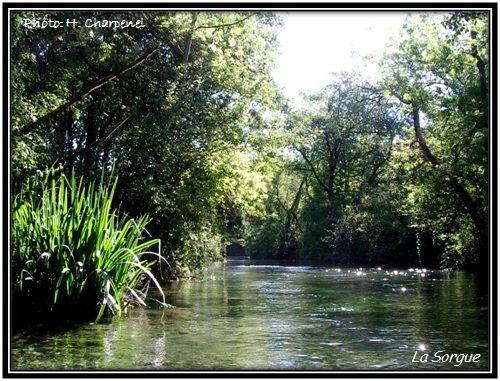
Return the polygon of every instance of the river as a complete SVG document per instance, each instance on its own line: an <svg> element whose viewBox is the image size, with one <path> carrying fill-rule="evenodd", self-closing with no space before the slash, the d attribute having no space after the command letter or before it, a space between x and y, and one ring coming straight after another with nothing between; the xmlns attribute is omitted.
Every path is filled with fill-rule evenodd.
<svg viewBox="0 0 500 381"><path fill-rule="evenodd" d="M99 324L83 324L72 328L44 334L18 335L11 338L11 371L112 370L214 371L297 370L317 371L402 370L424 371L433 370L457 371L470 370L481 371L489 369L489 315L487 299L477 296L473 275L460 271L448 272L417 269L385 269L381 268L341 269L323 266L301 266L278 262L258 262L247 260L229 260L210 269L205 281L174 282L165 287L167 301L176 308L161 310L152 303L151 308L137 308L122 318L110 319Z"/></svg>

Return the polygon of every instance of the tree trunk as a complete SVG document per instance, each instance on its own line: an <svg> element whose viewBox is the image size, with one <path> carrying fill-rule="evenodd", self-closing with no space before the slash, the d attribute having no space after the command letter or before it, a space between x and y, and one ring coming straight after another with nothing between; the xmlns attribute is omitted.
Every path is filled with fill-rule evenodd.
<svg viewBox="0 0 500 381"><path fill-rule="evenodd" d="M183 63L187 63L189 59L189 57L191 50L192 41L194 30L199 12L195 12L192 14L191 27L191 28L188 36L185 42L183 58Z"/></svg>
<svg viewBox="0 0 500 381"><path fill-rule="evenodd" d="M458 196L462 202L465 208L471 217L477 229L483 234L484 234L488 226L487 220L482 217L477 204L476 204L467 191L458 181L458 179L450 175L446 175L445 180L448 183ZM419 111L418 107L414 106L413 107L414 131L422 154L425 160L432 164L433 167L440 168L440 161L433 155L427 145L421 129L420 122Z"/></svg>
<svg viewBox="0 0 500 381"><path fill-rule="evenodd" d="M488 92L487 86L486 65L478 53L477 44L473 43L471 55L476 59L476 66L478 69L480 77L480 101L484 101L487 100ZM471 39L476 41L477 32L471 30Z"/></svg>

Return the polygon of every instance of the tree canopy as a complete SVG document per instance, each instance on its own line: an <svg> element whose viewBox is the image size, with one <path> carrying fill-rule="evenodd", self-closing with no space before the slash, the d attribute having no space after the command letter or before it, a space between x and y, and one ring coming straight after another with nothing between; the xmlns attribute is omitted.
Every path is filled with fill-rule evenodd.
<svg viewBox="0 0 500 381"><path fill-rule="evenodd" d="M209 260L220 260L230 239L239 239L252 257L303 259L333 262L342 265L396 265L482 267L488 260L490 169L490 115L489 20L487 12L457 12L409 16L399 36L394 38L379 62L380 77L370 81L357 72L335 73L321 91L307 95L307 107L293 110L273 81L273 65L282 14L262 11L119 11L107 12L17 11L11 13L11 169L14 194L39 170L58 164L90 184L105 172L117 177L114 201L121 211L135 219L147 214L152 220L146 228L151 236L159 239L168 265L156 270L165 278L198 273ZM138 28L36 28L25 20L51 20L65 25L70 20L82 23L86 20L136 20Z"/></svg>
<svg viewBox="0 0 500 381"><path fill-rule="evenodd" d="M238 173L231 152L244 150L246 132L260 128L255 119L260 110L275 107L281 97L271 79L272 57L280 17L266 12L16 12L12 14L12 175L19 187L37 170L59 162L89 182L103 170L114 168L119 179L115 198L125 212L135 217L146 213L153 218L147 230L162 241L167 258L171 258L171 272L195 271L203 264L207 255L218 258L221 241L226 239L227 225L235 222L231 211L245 196L239 195L231 182ZM68 20L142 20L144 27L117 31L112 28L28 28L23 25L25 19L52 20L64 23ZM245 179L237 180L244 186Z"/></svg>

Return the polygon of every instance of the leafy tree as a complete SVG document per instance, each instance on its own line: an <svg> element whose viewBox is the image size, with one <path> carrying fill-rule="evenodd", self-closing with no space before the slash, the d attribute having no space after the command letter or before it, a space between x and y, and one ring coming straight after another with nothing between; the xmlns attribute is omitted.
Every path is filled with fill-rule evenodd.
<svg viewBox="0 0 500 381"><path fill-rule="evenodd" d="M413 223L424 233L428 232L446 248L443 258L444 265L486 262L488 215L488 57L488 21L486 12L458 12L438 16L426 15L408 20L401 38L384 58L385 75L383 81L388 94L401 106L402 111L412 119L413 152L418 149L419 157L414 156L406 165L410 177L406 187L409 191L407 206L412 214Z"/></svg>
<svg viewBox="0 0 500 381"><path fill-rule="evenodd" d="M226 233L224 202L237 204L237 193L231 193L223 181L230 172L231 164L228 153L238 148L247 126L251 126L256 115L272 106L279 97L271 79L272 54L279 18L267 12L21 12L13 14L12 75L15 83L12 108L13 176L21 186L35 170L59 162L69 171L73 168L88 181L97 178L102 169L110 169L113 165L120 180L116 187L115 202L131 216L150 215L154 221L147 228L152 235L162 240L162 247L171 267L165 274L197 271L207 257L218 258L220 244ZM141 19L146 27L117 30L110 28L65 28L29 29L22 26L25 18L60 20Z"/></svg>
<svg viewBox="0 0 500 381"><path fill-rule="evenodd" d="M365 247L359 246L367 221L373 217L371 195L377 194L383 181L383 174L390 162L394 139L400 134L402 120L397 116L396 109L382 99L379 93L371 91L369 86L363 83L357 75L344 73L336 78L323 92L310 97L311 104L306 112L294 124L294 132L297 137L294 146L303 161L296 168L306 174L310 182L309 191L310 197L304 212L310 224L304 233L304 240L309 242L306 247L314 247L314 255L324 255L333 249L337 256L348 263L357 262L352 256L362 252Z"/></svg>
<svg viewBox="0 0 500 381"><path fill-rule="evenodd" d="M489 70L487 13L459 12L408 18L401 35L382 59L382 80L369 84L356 73L339 73L325 89L309 96L306 110L291 111L274 85L271 74L279 17L269 12L98 12L18 12L12 14L12 174L18 188L38 170L58 162L90 183L113 166L118 177L114 201L133 218L147 214L153 219L147 228L152 236L160 238L168 264L157 270L165 277L196 273L208 261L221 258L220 249L232 238L238 237L256 257L331 259L341 264L424 263L442 253L443 265L482 265L488 241ZM111 28L26 28L23 19L140 19L146 27L116 31Z"/></svg>

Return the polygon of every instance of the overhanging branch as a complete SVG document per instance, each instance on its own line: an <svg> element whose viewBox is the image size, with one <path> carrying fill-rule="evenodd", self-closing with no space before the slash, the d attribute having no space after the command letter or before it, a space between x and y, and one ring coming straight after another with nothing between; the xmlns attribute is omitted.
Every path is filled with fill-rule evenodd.
<svg viewBox="0 0 500 381"><path fill-rule="evenodd" d="M81 93L76 95L67 102L59 107L53 111L45 115L39 119L38 123L44 123L56 117L67 110L72 106L86 97L92 92L98 89L107 83L111 81L142 63L161 47L158 45L144 53L143 55L131 63L126 65L114 72L100 79L90 86L88 89Z"/></svg>

